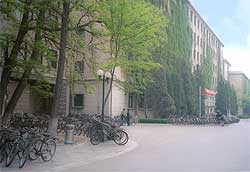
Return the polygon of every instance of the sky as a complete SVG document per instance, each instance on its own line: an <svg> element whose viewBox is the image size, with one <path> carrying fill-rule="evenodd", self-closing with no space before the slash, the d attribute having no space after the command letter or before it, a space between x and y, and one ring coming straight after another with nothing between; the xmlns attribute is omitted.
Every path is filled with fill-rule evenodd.
<svg viewBox="0 0 250 172"><path fill-rule="evenodd" d="M231 66L230 71L241 71L247 75L250 80L250 0L190 0L195 8L212 29L224 44L224 58L230 62Z"/></svg>

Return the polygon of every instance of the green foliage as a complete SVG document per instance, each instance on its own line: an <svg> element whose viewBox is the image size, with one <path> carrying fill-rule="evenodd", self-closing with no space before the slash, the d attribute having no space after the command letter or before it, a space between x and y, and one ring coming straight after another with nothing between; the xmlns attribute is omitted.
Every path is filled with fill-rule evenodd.
<svg viewBox="0 0 250 172"><path fill-rule="evenodd" d="M242 104L243 114L247 114L245 115L250 114L250 98L248 96L244 96L242 100Z"/></svg>
<svg viewBox="0 0 250 172"><path fill-rule="evenodd" d="M159 124L167 124L168 123L167 119L146 119L142 118L144 119L139 119L139 123L144 123Z"/></svg>
<svg viewBox="0 0 250 172"><path fill-rule="evenodd" d="M179 114L195 114L197 111L197 90L195 86L194 78L191 72L192 42L192 38L191 29L188 18L187 11L187 1L181 0L180 3L175 3L174 1L170 1L171 11L169 22L169 26L167 30L168 36L168 43L163 45L154 52L155 56L155 60L161 64L162 68L159 72L154 74L154 78L155 82L148 90L153 98L156 105L154 111L157 115L161 117L165 117L169 115L174 113Z"/></svg>
<svg viewBox="0 0 250 172"><path fill-rule="evenodd" d="M207 45L206 50L206 54L203 65L201 69L202 73L202 84L203 88L213 89L212 88L212 80L213 76L212 67L212 59L211 52L212 52L211 48Z"/></svg>
<svg viewBox="0 0 250 172"><path fill-rule="evenodd" d="M109 61L100 67L113 72L119 67L127 78L126 80L116 80L114 81L127 91L125 92L132 92L141 94L145 88L151 81L151 71L159 69L160 65L152 60L152 52L164 42L166 42L167 36L165 31L168 23L166 16L164 16L162 11L161 11L150 3L144 0L106 0L90 5L92 1L88 1L88 5L95 12L97 20L103 24L92 26L100 31L99 36L107 41L111 45L102 47L99 45L104 51L110 54Z"/></svg>
<svg viewBox="0 0 250 172"><path fill-rule="evenodd" d="M250 119L250 115L246 116L248 115L240 115L239 118L242 119Z"/></svg>
<svg viewBox="0 0 250 172"><path fill-rule="evenodd" d="M33 91L42 98L46 98L51 96L53 95L53 91L51 83L50 85L47 81L37 81L33 83L30 86L31 90Z"/></svg>
<svg viewBox="0 0 250 172"><path fill-rule="evenodd" d="M221 113L226 114L230 109L231 114L236 115L238 110L237 99L236 93L234 89L230 84L229 82L224 80L221 78L218 83L217 92L218 92L216 96L216 110L219 110Z"/></svg>

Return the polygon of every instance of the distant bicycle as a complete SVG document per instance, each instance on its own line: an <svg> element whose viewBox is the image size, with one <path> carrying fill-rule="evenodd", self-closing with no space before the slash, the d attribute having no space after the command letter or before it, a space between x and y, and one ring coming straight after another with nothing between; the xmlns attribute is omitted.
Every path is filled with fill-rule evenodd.
<svg viewBox="0 0 250 172"><path fill-rule="evenodd" d="M130 120L130 124L131 126L135 126L138 122L139 118L138 120L138 115L131 115Z"/></svg>

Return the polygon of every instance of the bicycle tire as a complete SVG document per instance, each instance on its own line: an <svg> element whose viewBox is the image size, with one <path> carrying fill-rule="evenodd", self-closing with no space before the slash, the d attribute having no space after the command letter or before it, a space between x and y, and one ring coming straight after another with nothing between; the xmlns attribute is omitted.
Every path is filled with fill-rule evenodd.
<svg viewBox="0 0 250 172"><path fill-rule="evenodd" d="M81 126L77 131L77 136L80 136L83 132L83 130Z"/></svg>
<svg viewBox="0 0 250 172"><path fill-rule="evenodd" d="M16 157L18 144L16 143L13 145L12 146L9 153L8 154L7 159L6 157L6 162L5 166L8 167L10 166L15 158Z"/></svg>
<svg viewBox="0 0 250 172"><path fill-rule="evenodd" d="M5 158L6 154L5 149L5 145L1 145L2 147L0 149L0 163L2 163L2 162Z"/></svg>
<svg viewBox="0 0 250 172"><path fill-rule="evenodd" d="M19 163L19 168L22 168L25 164L28 158L29 154L28 150L27 149L23 151L22 150L21 157Z"/></svg>
<svg viewBox="0 0 250 172"><path fill-rule="evenodd" d="M49 161L54 157L56 150L56 141L55 143L54 139L50 139L48 140L42 145L41 150L42 152L41 157L44 162L48 162Z"/></svg>
<svg viewBox="0 0 250 172"><path fill-rule="evenodd" d="M118 145L125 145L128 141L129 138L127 133L123 130L117 130L113 138L114 142Z"/></svg>
<svg viewBox="0 0 250 172"><path fill-rule="evenodd" d="M43 140L39 139L37 140L33 143L32 144L29 151L29 159L31 160L35 160L39 158L40 157L39 153L41 150L42 145L44 142Z"/></svg>
<svg viewBox="0 0 250 172"><path fill-rule="evenodd" d="M6 152L5 154L6 149L5 151L6 142L4 141L4 137L2 137L4 136L0 137L0 162L1 164L4 159L5 157Z"/></svg>
<svg viewBox="0 0 250 172"><path fill-rule="evenodd" d="M101 138L103 132L98 130L90 132L90 141L92 145L98 145L101 141L102 136Z"/></svg>

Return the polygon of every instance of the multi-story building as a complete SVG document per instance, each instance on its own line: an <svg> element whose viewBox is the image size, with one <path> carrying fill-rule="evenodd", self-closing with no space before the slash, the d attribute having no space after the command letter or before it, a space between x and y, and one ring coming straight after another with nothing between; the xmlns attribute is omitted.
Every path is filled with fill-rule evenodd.
<svg viewBox="0 0 250 172"><path fill-rule="evenodd" d="M215 106L215 96L218 80L218 73L223 71L223 75L227 78L223 68L228 70L228 66L224 66L223 59L223 44L220 40L193 6L189 0L185 0L186 4L187 4L188 18L192 32L193 39L192 52L192 71L195 71L200 66L201 68L206 61L206 59L210 58L211 76L211 83L206 90L211 94L206 94L205 101L206 113L214 112ZM95 73L85 61L79 59L73 62L76 69L84 79L84 82L80 80L71 85L65 76L64 89L62 99L62 111L66 113L72 112L75 113L100 113L102 104L102 85L99 83ZM123 108L133 108L134 104L134 100L132 95L126 93L114 84L109 98L105 107L105 114L112 114L116 115L120 113ZM51 103L52 97L44 99L39 97L28 87L18 103L16 110L19 111L31 111L29 112L44 111L49 112L51 108ZM151 1L159 5L162 9L166 9L168 16L171 12L171 5L170 1L173 1L180 4L181 0L153 0ZM94 56L98 58L100 62L108 58L108 55L100 51L91 49L87 51L86 56ZM55 85L55 72L57 65L56 63L51 63L51 65L53 72L47 75L52 85ZM116 73L116 78L123 80L125 78L121 69L117 68ZM138 107L142 109L143 107L143 98L138 98L142 101L138 103ZM86 33L82 35L88 40L88 36ZM87 89L85 85L90 85L91 89ZM105 83L106 88L105 91L107 92L108 83ZM45 59L42 63L48 63ZM59 53L55 53L56 58Z"/></svg>
<svg viewBox="0 0 250 172"><path fill-rule="evenodd" d="M224 46L222 42L216 35L213 31L205 21L200 15L190 2L188 4L188 12L190 23L192 30L193 41L192 50L192 71L195 71L199 67L203 68L203 65L208 65L211 69L210 77L211 82L205 90L205 113L209 114L215 111L215 97L217 88L218 80L219 73L221 73L223 69L223 48Z"/></svg>
<svg viewBox="0 0 250 172"><path fill-rule="evenodd" d="M229 69L231 66L231 65L225 58L223 61L223 72L222 73L224 80L229 81Z"/></svg>
<svg viewBox="0 0 250 172"><path fill-rule="evenodd" d="M234 88L236 92L238 105L238 114L240 115L244 114L244 110L243 101L248 99L249 101L250 97L250 81L248 77L242 72L238 71L230 71L229 74L229 80L232 85Z"/></svg>
<svg viewBox="0 0 250 172"><path fill-rule="evenodd" d="M175 3L174 4L187 7L187 14L190 25L192 32L193 41L192 48L192 72L196 71L199 68L204 70L204 65L208 65L210 69L209 76L210 83L204 88L205 98L205 113L209 114L215 111L215 98L217 87L219 75L227 77L224 72L223 49L224 46L222 42L205 21L194 7L189 0L152 0L152 2L160 7L160 9L166 9L167 15L171 15L172 11L171 4ZM229 66L225 66L226 68L228 71Z"/></svg>
<svg viewBox="0 0 250 172"><path fill-rule="evenodd" d="M67 57L67 61L65 65L63 88L61 94L60 107L60 113L64 114L73 113L101 113L102 103L102 84L98 80L96 73L86 59L94 59L95 57L96 62L95 66L99 66L109 58L110 54L97 49L91 48L91 46L86 48L85 52L85 57L75 57L73 58ZM41 78L33 72L31 73L29 85L27 85L15 108L15 112L41 113L50 114L52 106L53 96L43 97L37 93L37 91L32 88L37 81ZM107 101L105 108L105 114L119 114L122 109L127 107L127 96L115 83L112 88L111 93ZM57 62L59 53L55 48L51 47L50 52L53 56L49 58L45 55L41 59L41 64L48 70L40 73L43 77L50 85L53 90L56 80L56 72L58 64ZM16 74L13 72L13 76L8 85L8 90L6 94L6 102L9 101L18 83L15 79ZM121 69L117 68L115 74L115 79L122 80L123 76ZM79 32L79 35L88 42L90 38L90 34ZM4 20L0 22L0 31L4 32L5 28ZM105 82L105 92L106 94L110 83ZM1 79L2 67L0 63L0 81ZM99 40L92 39L93 44Z"/></svg>

